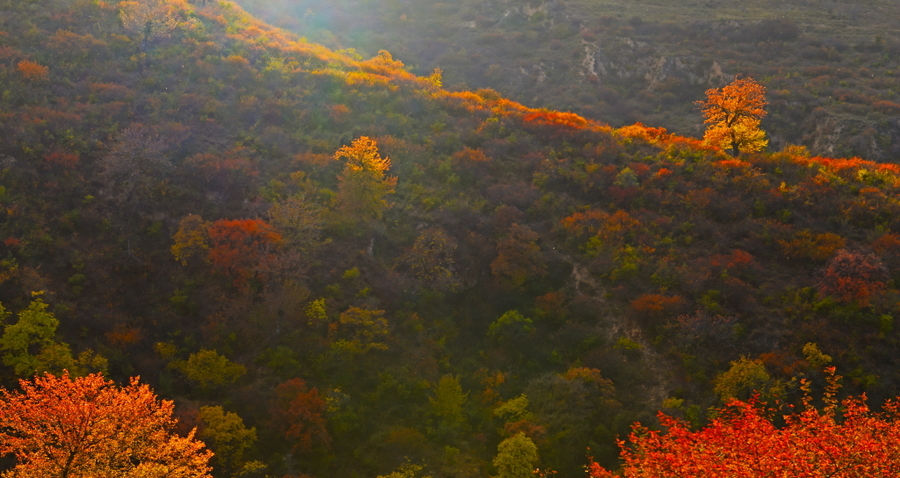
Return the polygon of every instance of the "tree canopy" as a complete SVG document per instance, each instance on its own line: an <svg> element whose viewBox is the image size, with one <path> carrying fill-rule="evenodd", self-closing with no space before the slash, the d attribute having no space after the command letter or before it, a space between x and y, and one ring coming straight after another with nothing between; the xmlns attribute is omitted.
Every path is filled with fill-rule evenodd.
<svg viewBox="0 0 900 478"><path fill-rule="evenodd" d="M768 103L765 98L765 88L751 78L741 78L720 89L710 89L706 92L707 100L697 102L702 108L707 128L703 139L704 143L730 150L735 157L739 154L759 151L766 147L769 141L765 139L765 133L760 127L760 121L767 114L764 108Z"/></svg>
<svg viewBox="0 0 900 478"><path fill-rule="evenodd" d="M73 379L66 373L59 377L49 374L20 382L21 391L0 390L0 456L11 454L17 459L15 467L3 473L3 478L24 477L77 478L121 476L139 478L208 478L210 469L208 462L212 455L191 431L184 437L174 433L173 402L158 399L148 386L133 378L127 386L120 387L96 374Z"/></svg>

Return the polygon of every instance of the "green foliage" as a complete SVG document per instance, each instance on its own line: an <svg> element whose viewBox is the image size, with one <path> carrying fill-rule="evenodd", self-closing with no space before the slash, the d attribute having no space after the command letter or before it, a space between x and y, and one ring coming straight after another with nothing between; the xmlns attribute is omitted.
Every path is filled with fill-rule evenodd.
<svg viewBox="0 0 900 478"><path fill-rule="evenodd" d="M190 355L187 360L180 360L172 362L170 366L179 371L190 381L205 390L233 383L247 372L243 365L231 361L226 357L219 354L214 350L202 349Z"/></svg>
<svg viewBox="0 0 900 478"><path fill-rule="evenodd" d="M227 412L220 406L202 406L199 415L203 425L200 430L198 435L215 454L213 460L213 467L230 476L241 476L251 470L256 471L260 470L261 463L246 460L245 456L253 447L257 440L256 428L246 428L242 419L235 413Z"/></svg>
<svg viewBox="0 0 900 478"><path fill-rule="evenodd" d="M523 420L531 420L534 416L528 409L529 401L525 394L523 394L501 403L493 411L493 415L498 417L507 422L515 422Z"/></svg>
<svg viewBox="0 0 900 478"><path fill-rule="evenodd" d="M0 337L0 349L3 353L2 358L4 364L11 368L18 377L28 377L45 372L60 374L66 369L74 370L74 361L68 344L56 342L55 337L59 322L52 313L47 311L48 305L41 298L35 297L27 308L19 312L15 323L5 323L10 315L0 304L0 323L4 323L3 333Z"/></svg>
<svg viewBox="0 0 900 478"><path fill-rule="evenodd" d="M533 441L521 432L502 441L498 446L498 453L492 461L498 472L495 478L528 478L533 476L533 471L538 460L538 451Z"/></svg>
<svg viewBox="0 0 900 478"><path fill-rule="evenodd" d="M722 402L726 402L731 398L749 399L752 393L759 392L764 399L769 400L777 398L783 393L783 385L772 378L760 360L751 360L743 356L739 360L731 362L729 370L719 375L715 380L714 390Z"/></svg>
<svg viewBox="0 0 900 478"><path fill-rule="evenodd" d="M515 337L527 335L535 330L532 319L526 317L516 310L511 310L506 312L490 325L488 329L487 335L497 340L507 340Z"/></svg>
<svg viewBox="0 0 900 478"><path fill-rule="evenodd" d="M386 475L380 475L376 478L431 478L431 476L422 474L423 467L422 466L410 463L402 464L399 469Z"/></svg>
<svg viewBox="0 0 900 478"><path fill-rule="evenodd" d="M464 414L464 409L467 399L467 393L464 393L460 384L458 376L444 375L438 382L434 388L434 396L428 399L433 414L439 418L444 426L451 428L457 428L461 427L465 424L466 418Z"/></svg>

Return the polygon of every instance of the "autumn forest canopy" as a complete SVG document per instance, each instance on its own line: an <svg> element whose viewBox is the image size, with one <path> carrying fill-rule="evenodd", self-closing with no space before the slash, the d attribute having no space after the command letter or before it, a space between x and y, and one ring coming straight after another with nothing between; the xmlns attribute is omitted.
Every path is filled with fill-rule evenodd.
<svg viewBox="0 0 900 478"><path fill-rule="evenodd" d="M863 39L808 54L809 65L768 72L739 67L744 56L718 51L717 74L685 77L672 65L648 84L632 81L612 68L662 34L670 45L694 46L677 24L584 12L579 24L562 20L585 2L440 2L301 1L283 11L285 31L270 26L227 0L0 0L0 476L353 477L565 477L761 476L769 471L805 476L896 476L900 374L900 218L897 114L896 38ZM422 57L436 40L453 45L457 27L478 33L472 65L520 40L596 71L559 80L556 94L543 81L486 88L508 66L502 54L495 70L475 74L450 51ZM744 53L788 52L817 39L815 28L753 19L720 34ZM423 41L370 52L352 47L368 32L381 43L394 37L390 25ZM628 47L620 58L592 49L605 34ZM358 8L329 38L320 19ZM813 87L832 95L832 103L809 99ZM808 119L815 136L790 129ZM563 100L598 108L553 108ZM384 28L348 35L352 25ZM831 5L837 27L846 12ZM531 72L530 56L515 68ZM857 63L853 76L841 62Z"/></svg>

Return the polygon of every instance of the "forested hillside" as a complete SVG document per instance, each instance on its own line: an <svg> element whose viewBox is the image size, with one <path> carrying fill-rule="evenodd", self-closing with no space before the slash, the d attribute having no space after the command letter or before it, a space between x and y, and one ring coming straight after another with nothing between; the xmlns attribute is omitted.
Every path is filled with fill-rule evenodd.
<svg viewBox="0 0 900 478"><path fill-rule="evenodd" d="M0 346L0 384L9 389L38 372L102 373L121 384L138 375L164 398L175 400L182 434L191 429L214 451L213 476L377 477L402 469L407 476L494 477L515 457L562 476L583 476L588 453L608 468L618 466L616 436L626 437L634 420L654 427L657 409L702 425L710 408L761 390L765 399L799 400L801 377L821 388L823 366L832 363L845 378L844 393L866 392L875 404L900 394L897 314L900 307L900 166L866 159L816 156L800 145L735 156L695 139L641 124L616 127L572 113L529 107L490 89L448 90L440 70L417 76L386 50L366 59L351 51L334 51L259 22L228 0L153 0L115 4L98 0L0 0ZM768 83L772 117L778 115L778 87ZM762 123L772 139L783 134L773 123ZM689 102L705 98L700 86Z"/></svg>
<svg viewBox="0 0 900 478"><path fill-rule="evenodd" d="M900 95L897 77L900 54L900 5L891 0L844 1L634 0L461 0L450 2L409 0L236 0L253 14L312 40L336 48L354 48L368 56L386 48L421 75L442 67L448 88L459 90L489 87L528 105L575 112L619 127L639 121L690 136L701 136L699 115L692 103L709 87L719 87L740 75L758 78L770 91L771 113L765 122L777 150L791 144L805 145L813 154L829 156L860 156L894 163L900 155Z"/></svg>

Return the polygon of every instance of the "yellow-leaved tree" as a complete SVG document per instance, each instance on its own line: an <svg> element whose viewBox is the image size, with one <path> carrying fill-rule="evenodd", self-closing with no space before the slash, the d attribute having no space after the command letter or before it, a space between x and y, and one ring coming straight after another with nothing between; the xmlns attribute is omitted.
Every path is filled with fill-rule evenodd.
<svg viewBox="0 0 900 478"><path fill-rule="evenodd" d="M709 125L704 135L703 142L708 145L717 146L730 151L733 156L743 153L760 151L768 145L765 133L760 127L761 119L767 114L764 108L768 103L765 98L765 88L751 78L738 79L721 89L708 89L706 100L696 102L701 106L705 119L704 123Z"/></svg>
<svg viewBox="0 0 900 478"><path fill-rule="evenodd" d="M334 155L335 160L347 159L343 172L339 177L338 203L341 210L351 218L361 221L377 220L382 218L383 212L389 205L385 198L387 194L393 193L398 178L386 176L386 172L390 169L391 163L389 158L382 158L379 153L376 142L368 137L363 136L353 141L351 145L340 148Z"/></svg>

